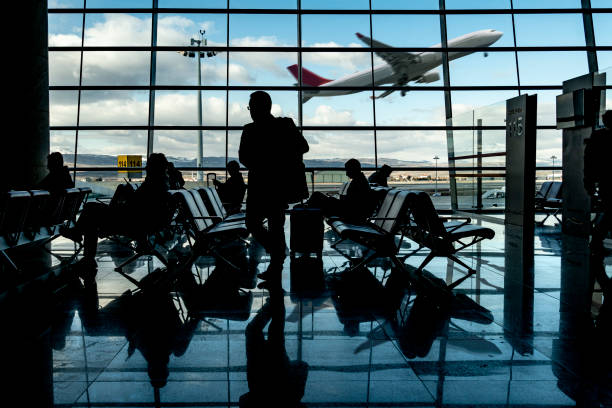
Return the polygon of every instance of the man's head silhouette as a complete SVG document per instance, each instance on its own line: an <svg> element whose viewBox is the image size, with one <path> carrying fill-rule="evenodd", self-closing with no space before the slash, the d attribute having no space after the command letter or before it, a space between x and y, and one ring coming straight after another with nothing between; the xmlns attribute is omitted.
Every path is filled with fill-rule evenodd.
<svg viewBox="0 0 612 408"><path fill-rule="evenodd" d="M50 153L47 157L47 169L50 171L56 171L61 170L64 164L62 154L58 152L52 152L54 153Z"/></svg>
<svg viewBox="0 0 612 408"><path fill-rule="evenodd" d="M263 91L257 91L250 94L249 107L250 115L254 122L256 122L268 119L271 117L271 113L272 102L271 98L269 94Z"/></svg>
<svg viewBox="0 0 612 408"><path fill-rule="evenodd" d="M389 177L392 172L392 171L391 167L386 164L384 164L381 168L381 174L385 176L385 177Z"/></svg>
<svg viewBox="0 0 612 408"><path fill-rule="evenodd" d="M357 176L361 171L361 165L359 161L353 158L348 160L345 164L345 168L347 177L351 178L351 179Z"/></svg>
<svg viewBox="0 0 612 408"><path fill-rule="evenodd" d="M240 166L238 162L234 160L227 162L227 168L228 172L230 175L231 176L239 175L240 173Z"/></svg>

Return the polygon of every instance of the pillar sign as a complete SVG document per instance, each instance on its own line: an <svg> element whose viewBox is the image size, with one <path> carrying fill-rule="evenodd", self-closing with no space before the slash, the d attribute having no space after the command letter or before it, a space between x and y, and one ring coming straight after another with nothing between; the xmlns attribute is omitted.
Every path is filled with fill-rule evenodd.
<svg viewBox="0 0 612 408"><path fill-rule="evenodd" d="M121 168L142 167L142 155L117 155L117 167ZM125 177L127 175L128 178L142 178L142 170L119 170L120 176L122 173Z"/></svg>
<svg viewBox="0 0 612 408"><path fill-rule="evenodd" d="M534 225L535 170L536 130L537 95L522 95L517 97L507 100L506 109L506 170L505 223L524 227L532 232Z"/></svg>

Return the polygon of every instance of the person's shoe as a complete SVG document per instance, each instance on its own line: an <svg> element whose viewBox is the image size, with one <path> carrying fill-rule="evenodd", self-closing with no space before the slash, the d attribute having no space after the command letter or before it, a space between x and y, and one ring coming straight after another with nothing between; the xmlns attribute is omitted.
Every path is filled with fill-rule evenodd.
<svg viewBox="0 0 612 408"><path fill-rule="evenodd" d="M82 243L82 234L81 234L74 228L67 228L66 226L62 225L59 231L60 235L77 243L80 244Z"/></svg>

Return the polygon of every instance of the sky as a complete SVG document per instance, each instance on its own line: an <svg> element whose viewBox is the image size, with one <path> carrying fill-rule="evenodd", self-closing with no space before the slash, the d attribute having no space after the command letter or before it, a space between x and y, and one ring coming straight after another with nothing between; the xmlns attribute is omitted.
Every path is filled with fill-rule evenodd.
<svg viewBox="0 0 612 408"><path fill-rule="evenodd" d="M355 53L305 52L302 57L304 67L326 78L334 79L370 67L371 55L354 33L359 32L396 47L428 47L440 42L439 17L426 15L373 15L371 34L369 15L303 15L302 20L302 42L305 47L355 47ZM312 99L303 105L303 125L333 126L374 125L374 106L377 125L392 126L445 125L444 96L442 91L412 91L403 97L397 92L373 102L370 90L356 94ZM447 22L449 39L481 29L495 29L505 33L487 55L476 53L450 62L451 85L517 85L517 76L514 53L495 51L495 47L514 45L511 15L448 15ZM80 123L84 125L147 125L149 91L82 91ZM149 85L150 52L85 52L83 58L83 85ZM298 62L295 52L260 53L229 52L229 84L251 86L292 86L296 81L285 68ZM297 46L297 17L290 15L241 15L229 17L229 46ZM585 45L581 14L551 14L541 15L516 15L516 41L519 46ZM151 14L87 14L85 26L85 45L151 45ZM589 72L585 52L522 52L518 55L520 80L523 85L560 85L564 80ZM446 135L444 131L377 131L378 161L385 158L429 162L436 154L446 161ZM158 21L158 45L187 45L200 29L205 29L208 44L227 45L227 16L223 14L162 14ZM309 131L304 133L312 148L307 158L374 158L374 133L370 131ZM517 95L517 91L452 91L454 124L470 124L480 117L486 125L504 125L505 100ZM146 154L146 131L79 131L78 153L99 154ZM230 91L227 102L225 91L203 91L203 125L226 125L226 104L230 125L242 125L251 121L247 109L249 91ZM155 124L160 125L197 125L197 91L157 91L155 101ZM158 52L157 57L157 85L197 85L197 61L174 52ZM49 44L80 46L82 32L82 14L49 14ZM197 131L156 131L154 149L176 157L195 158ZM78 85L80 52L50 52L50 85ZM74 91L51 91L51 126L76 124L78 93ZM201 73L203 85L226 85L227 55L220 52L216 57L202 59ZM560 131L542 129L538 134L538 163L549 164L551 155L562 156ZM298 118L298 96L296 91L271 91L274 115ZM538 91L538 125L555 125L555 91ZM225 131L204 131L204 156L223 156L225 152ZM369 1L337 1L302 0L302 8L339 8L368 9ZM509 8L509 0L447 0L447 8ZM612 15L594 15L597 45L612 45ZM286 0L231 0L231 8L292 8L296 5ZM409 4L412 8L437 9L438 1L428 0L414 1L372 0L372 8L402 8ZM52 131L51 148L65 153L74 152L74 132ZM544 7L580 7L580 0L533 1L514 0L515 8ZM159 0L159 7L227 7L225 0L176 1ZM89 0L86 7L149 7L152 1L130 0ZM504 131L485 131L483 138L486 152L504 151ZM473 152L472 131L455 133L455 154ZM72 0L51 0L49 8L83 7L83 2ZM229 156L237 156L240 131L228 134ZM612 53L599 52L599 69L612 66ZM592 0L593 7L604 7L605 1ZM439 80L428 85L441 86L443 81ZM383 61L375 56L374 65Z"/></svg>

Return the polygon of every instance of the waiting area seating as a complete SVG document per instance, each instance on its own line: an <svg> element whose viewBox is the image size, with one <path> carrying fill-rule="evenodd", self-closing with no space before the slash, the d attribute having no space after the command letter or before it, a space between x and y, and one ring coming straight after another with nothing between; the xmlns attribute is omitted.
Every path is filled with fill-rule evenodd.
<svg viewBox="0 0 612 408"><path fill-rule="evenodd" d="M89 187L84 188L72 188L64 190L61 194L51 194L47 191L42 190L20 191L11 191L4 193L0 199L0 253L3 261L16 271L20 270L7 252L15 248L33 244L43 245L59 237L61 228L71 226L75 221L79 210L91 192ZM72 258L79 252L79 248Z"/></svg>
<svg viewBox="0 0 612 408"><path fill-rule="evenodd" d="M543 225L548 218L552 216L560 222L562 221L558 217L559 212L562 210L563 203L562 194L562 181L545 181L541 186L537 193L536 192L535 203L536 211L544 212L546 215L543 220L538 222L539 225Z"/></svg>

